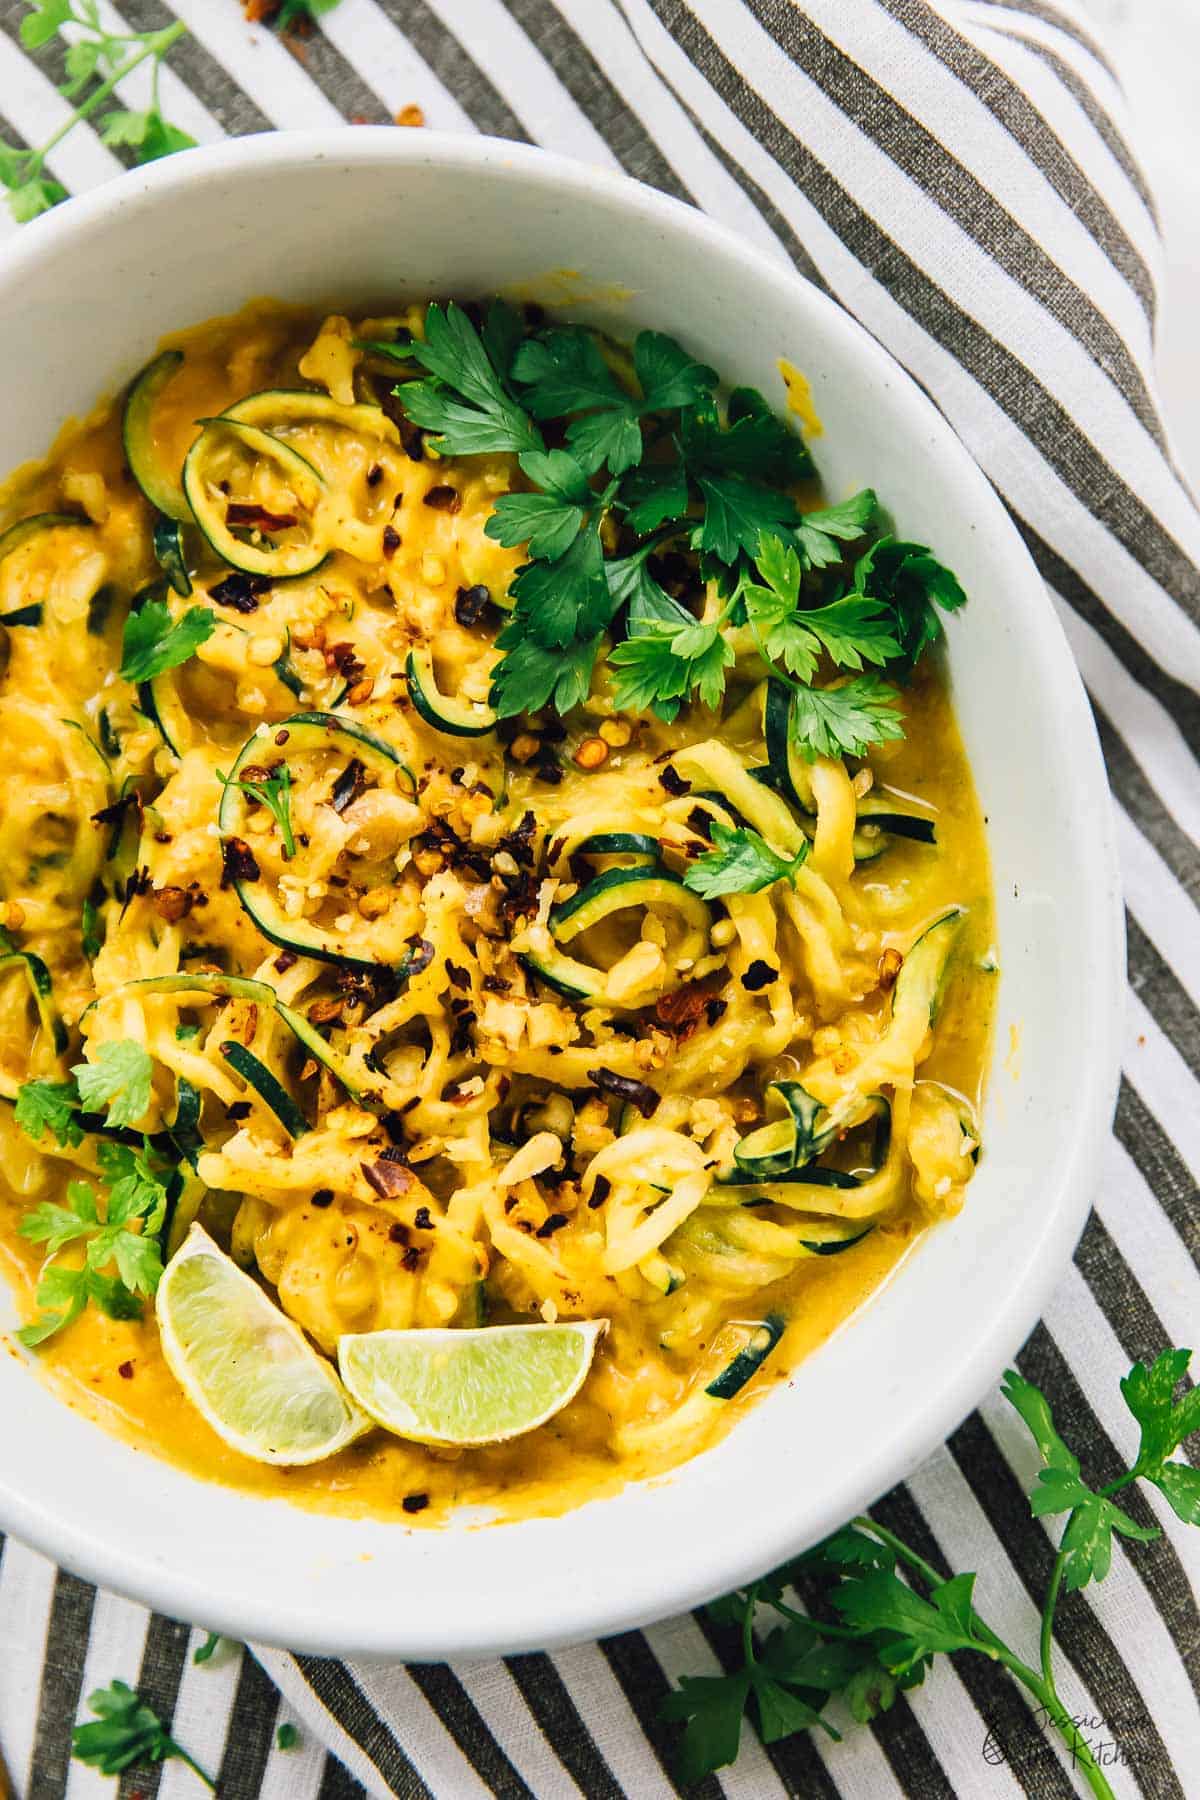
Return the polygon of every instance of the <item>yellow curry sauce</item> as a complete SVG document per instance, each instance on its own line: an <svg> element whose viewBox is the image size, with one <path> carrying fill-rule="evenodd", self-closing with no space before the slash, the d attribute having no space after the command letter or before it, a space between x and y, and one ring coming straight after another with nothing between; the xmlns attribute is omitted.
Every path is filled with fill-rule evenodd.
<svg viewBox="0 0 1200 1800"><path fill-rule="evenodd" d="M0 615L41 604L40 623L10 625L0 702L0 924L48 968L71 1047L56 1055L18 968L0 965L0 1062L11 1093L27 1077L56 1081L105 1042L142 1042L156 1060L146 1131L169 1127L184 1080L200 1093L202 1149L182 1201L330 1355L341 1332L591 1316L613 1321L580 1396L532 1436L465 1453L429 1450L379 1431L312 1468L263 1467L228 1449L183 1398L159 1351L152 1303L141 1320L112 1319L93 1305L36 1353L63 1400L127 1439L206 1478L340 1512L401 1517L405 1497L427 1496L424 1523L459 1505L551 1513L692 1455L848 1318L893 1271L921 1230L961 1204L975 1155L994 988L990 878L982 821L939 664L927 655L902 693L904 738L813 764L809 857L791 881L676 913L670 887L560 939L553 923L595 876L638 865L631 852L579 851L590 835L648 832L677 878L711 847L712 823L743 816L711 771L741 783L768 840L785 802L745 776L764 763L764 665L740 640L722 713L687 704L674 722L617 710L602 668L583 707L460 737L430 724L412 696L421 669L461 717L486 719L500 608L523 553L484 534L497 497L523 485L512 455L439 457L392 405L388 431L358 428L397 378L386 360L354 344L422 328L423 309L352 326L263 303L167 342L184 353L153 405L151 452L176 479L202 422L255 395L325 395L324 415L277 402L272 431L319 474L327 559L286 580L237 573L185 525L191 595L165 594L174 618L207 605L216 628L152 695L118 677L125 617L163 573L150 544L153 513L127 466L119 403L64 431L47 461L20 470L2 494L0 528L37 514L70 515L0 559ZM27 1210L97 1172L91 1149L34 1141L0 1104L0 1261L28 1319L45 1251L17 1231ZM250 508L236 545L304 548L304 468L266 453L250 429L218 434L202 479L214 505ZM780 1118L770 1082L802 1084L841 1129L826 1148L830 1186L721 1188L739 1143ZM271 1010L239 998L138 990L141 978L229 971L267 982L332 1045L328 1067L296 1045ZM895 1048L906 961L952 908L962 908L923 1002L936 1019ZM220 1050L232 1038L285 1083L311 1128L294 1138ZM769 1315L787 1326L761 1374L724 1403L704 1391ZM274 766L290 756L294 860L270 811L220 778ZM333 715L386 746L356 773L353 740L283 725L299 713ZM871 828L868 803L933 821L936 844ZM80 910L95 895L100 948L81 949ZM598 969L591 995L563 994L562 970ZM373 1089L358 1106L336 1070ZM374 963L405 977L371 987Z"/></svg>

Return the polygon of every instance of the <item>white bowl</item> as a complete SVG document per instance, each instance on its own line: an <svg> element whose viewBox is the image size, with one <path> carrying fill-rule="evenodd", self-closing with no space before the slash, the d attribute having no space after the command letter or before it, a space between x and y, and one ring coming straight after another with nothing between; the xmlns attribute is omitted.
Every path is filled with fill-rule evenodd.
<svg viewBox="0 0 1200 1800"><path fill-rule="evenodd" d="M60 209L21 233L0 268L0 473L47 448L59 423L126 381L165 333L264 296L363 310L426 294L479 294L516 285L624 336L647 324L672 332L725 376L784 399L775 360L785 355L807 372L825 432L814 447L831 496L875 484L906 535L930 543L963 579L971 604L950 626L950 664L958 714L990 829L1002 974L982 1162L962 1215L932 1231L888 1287L714 1448L675 1473L552 1520L434 1530L324 1516L204 1484L110 1437L63 1406L16 1357L0 1357L0 1524L82 1575L229 1634L317 1652L417 1658L491 1654L575 1641L660 1618L749 1579L825 1534L905 1475L953 1429L996 1379L1032 1327L1081 1230L1114 1098L1122 936L1107 784L1086 697L1040 578L992 490L933 406L882 349L817 290L686 207L625 179L496 140L367 129L244 139L163 161Z"/></svg>

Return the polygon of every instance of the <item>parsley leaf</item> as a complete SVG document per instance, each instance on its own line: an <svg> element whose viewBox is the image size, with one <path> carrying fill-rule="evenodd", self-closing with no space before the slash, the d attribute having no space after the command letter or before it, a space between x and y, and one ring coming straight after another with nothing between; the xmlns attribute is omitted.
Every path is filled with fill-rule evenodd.
<svg viewBox="0 0 1200 1800"><path fill-rule="evenodd" d="M1192 1387L1177 1403L1173 1397L1189 1366L1191 1351L1180 1349L1163 1351L1148 1368L1139 1361L1120 1384L1128 1408L1141 1427L1141 1441L1134 1471L1157 1486L1182 1521L1200 1525L1200 1471L1183 1463L1166 1460L1192 1435L1200 1431L1200 1388Z"/></svg>
<svg viewBox="0 0 1200 1800"><path fill-rule="evenodd" d="M204 1665L211 1660L222 1641L222 1634L215 1632L208 1632L205 1641L194 1650L192 1660L195 1665Z"/></svg>
<svg viewBox="0 0 1200 1800"><path fill-rule="evenodd" d="M552 563L533 561L522 565L509 588L516 602L515 614L497 642L505 645L527 636L545 648L565 648L575 640L592 638L609 624L613 607L598 530L592 527L578 533L565 554Z"/></svg>
<svg viewBox="0 0 1200 1800"><path fill-rule="evenodd" d="M683 1721L685 1725L676 1758L677 1775L684 1786L701 1780L707 1773L737 1760L742 1722L752 1683L749 1669L742 1669L726 1676L682 1677L678 1688L664 1698L659 1715L669 1721Z"/></svg>
<svg viewBox="0 0 1200 1800"><path fill-rule="evenodd" d="M501 718L539 710L552 700L559 713L566 713L587 698L601 635L571 645L568 649L544 647L525 634L523 627L511 620L496 641L507 652L497 666L489 699Z"/></svg>
<svg viewBox="0 0 1200 1800"><path fill-rule="evenodd" d="M680 463L647 463L628 472L622 481L619 492L620 504L626 508L626 523L635 534L642 536L655 530L666 522L683 518L689 507L689 493L686 472Z"/></svg>
<svg viewBox="0 0 1200 1800"><path fill-rule="evenodd" d="M974 1574L961 1574L932 1587L928 1600L917 1593L890 1570L877 1569L843 1582L833 1595L833 1604L843 1620L862 1631L887 1633L881 1656L893 1673L904 1675L932 1658L936 1653L986 1647L976 1633L972 1599Z"/></svg>
<svg viewBox="0 0 1200 1800"><path fill-rule="evenodd" d="M295 1725L285 1720L278 1727L276 1733L276 1746L281 1751L286 1752L296 1748L300 1741L300 1734Z"/></svg>
<svg viewBox="0 0 1200 1800"><path fill-rule="evenodd" d="M118 1775L130 1767L178 1758L186 1763L213 1792L217 1784L169 1734L158 1717L129 1685L116 1678L105 1688L96 1690L88 1698L88 1705L96 1719L73 1728L72 1747L74 1758L106 1775Z"/></svg>
<svg viewBox="0 0 1200 1800"><path fill-rule="evenodd" d="M692 530L692 544L697 550L711 554L726 564L736 564L742 553L753 556L764 533L773 533L793 523L797 516L795 504L787 494L733 474L697 473L696 482L705 501L704 519Z"/></svg>
<svg viewBox="0 0 1200 1800"><path fill-rule="evenodd" d="M711 830L714 848L697 859L688 869L683 881L687 888L709 899L732 893L755 893L785 879L793 882L808 855L808 845L805 841L795 857L790 859L779 856L756 831L748 827L729 827L714 819Z"/></svg>
<svg viewBox="0 0 1200 1800"><path fill-rule="evenodd" d="M1066 1559L1064 1577L1068 1590L1080 1589L1093 1579L1103 1579L1111 1564L1113 1530L1142 1542L1154 1540L1159 1534L1155 1529L1143 1529L1109 1498L1094 1492L1082 1481L1078 1460L1056 1430L1048 1402L1039 1390L1012 1369L1005 1374L1002 1392L1018 1412L1033 1437L1044 1463L1029 1502L1035 1518L1069 1511L1071 1515L1060 1548Z"/></svg>
<svg viewBox="0 0 1200 1800"><path fill-rule="evenodd" d="M172 621L170 607L165 601L150 600L129 615L125 623L120 676L133 683L149 680L186 662L215 631L217 622L211 610L202 606L193 606L184 611L177 621Z"/></svg>
<svg viewBox="0 0 1200 1800"><path fill-rule="evenodd" d="M113 1126L133 1126L144 1114L150 1103L153 1062L147 1051L132 1039L100 1043L94 1060L74 1065L71 1072L75 1076L81 1105L84 1111L97 1112L108 1106L107 1123Z"/></svg>
<svg viewBox="0 0 1200 1800"><path fill-rule="evenodd" d="M426 311L424 340L412 342L412 353L434 379L401 384L395 390L412 422L434 434L434 446L443 455L538 451L543 448L541 436L528 415L508 391L479 333L464 310L451 301L445 308L434 302Z"/></svg>
<svg viewBox="0 0 1200 1800"><path fill-rule="evenodd" d="M685 622L642 624L609 654L609 662L619 671L613 698L618 710L651 710L668 722L676 716L683 698L695 691L701 705L719 707L724 693L727 669L736 659L717 623L699 624L681 608Z"/></svg>
<svg viewBox="0 0 1200 1800"><path fill-rule="evenodd" d="M893 615L893 629L905 664L911 669L927 647L938 641L943 632L938 610L953 611L964 605L967 597L954 574L934 557L925 546L884 537L872 545L854 567L853 592L883 602Z"/></svg>
<svg viewBox="0 0 1200 1800"><path fill-rule="evenodd" d="M27 1347L35 1347L74 1321L90 1301L114 1319L140 1317L140 1297L154 1294L163 1270L158 1236L163 1226L167 1195L147 1142L140 1149L102 1141L96 1151L102 1174L111 1184L102 1214L94 1188L88 1182L72 1181L66 1189L66 1205L43 1202L23 1216L18 1232L29 1241L43 1245L50 1260L44 1265L36 1293L40 1316L16 1334ZM52 1260L73 1243L83 1246L83 1266L67 1267ZM105 1272L113 1264L115 1275Z"/></svg>
<svg viewBox="0 0 1200 1800"><path fill-rule="evenodd" d="M877 499L873 490L865 489L838 505L803 514L794 535L807 567L819 569L841 561L845 551L839 545L862 537L873 521L877 510Z"/></svg>
<svg viewBox="0 0 1200 1800"><path fill-rule="evenodd" d="M636 398L623 387L607 363L593 333L579 327L554 329L524 343L513 360L513 376L525 389L525 397L535 417L545 420L581 413L567 425L566 439L585 470L592 474L605 465L617 476L639 462L644 451L639 420L647 414L681 409L706 400L717 383L716 372L693 360L674 340L658 332L641 332L635 340L632 360L642 396Z"/></svg>
<svg viewBox="0 0 1200 1800"><path fill-rule="evenodd" d="M899 645L891 633L890 616L879 601L852 594L815 608L800 609L801 561L799 553L778 537L764 535L759 542L756 561L761 583L744 582L741 591L749 622L765 654L805 682L812 678L823 650L838 666L860 671L865 661L880 666L899 654Z"/></svg>
<svg viewBox="0 0 1200 1800"><path fill-rule="evenodd" d="M580 531L587 507L595 500L579 461L562 450L527 452L518 459L523 472L543 491L539 493L510 493L499 497L485 527L486 535L509 547L527 542L531 558L553 561L564 556Z"/></svg>
<svg viewBox="0 0 1200 1800"><path fill-rule="evenodd" d="M810 761L822 756L861 755L871 744L899 739L903 736L896 691L874 675L863 675L832 688L795 687L789 723L801 753Z"/></svg>
<svg viewBox="0 0 1200 1800"><path fill-rule="evenodd" d="M78 1146L82 1140L83 1132L78 1120L79 1096L74 1080L61 1083L34 1081L24 1083L18 1091L14 1112L15 1123L30 1137L40 1141L48 1127L59 1147Z"/></svg>

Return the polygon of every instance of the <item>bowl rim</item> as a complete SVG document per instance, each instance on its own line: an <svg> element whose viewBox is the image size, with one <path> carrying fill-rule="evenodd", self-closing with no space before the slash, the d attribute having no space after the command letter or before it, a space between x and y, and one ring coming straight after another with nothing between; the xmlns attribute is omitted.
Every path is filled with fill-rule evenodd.
<svg viewBox="0 0 1200 1800"><path fill-rule="evenodd" d="M80 1575L182 1619L202 1618L229 1635L325 1654L413 1659L472 1658L572 1643L642 1625L696 1605L754 1578L858 1512L919 1465L981 1400L1032 1330L1083 1229L1117 1091L1124 977L1124 918L1118 878L1114 818L1095 725L1073 657L1041 577L997 494L946 418L908 372L844 307L797 272L693 207L625 176L532 146L481 136L367 126L251 135L188 151L126 174L35 219L0 254L0 290L18 284L23 270L56 254L61 244L123 210L188 192L236 171L244 177L289 168L298 174L315 161L425 168L451 174L503 170L516 182L565 196L602 196L672 234L681 230L742 267L748 281L770 284L799 313L852 344L870 372L897 387L908 411L926 429L933 452L974 495L974 506L1011 550L1013 581L1029 590L1029 613L1024 625L1059 664L1063 680L1063 727L1091 827L1083 851L1094 879L1079 931L1089 939L1100 995L1093 1008L1076 1112L1069 1127L1058 1188L1022 1283L1010 1283L979 1334L924 1395L919 1416L867 1449L850 1474L832 1486L801 1532L776 1513L770 1531L717 1533L666 1593L654 1569L637 1570L582 1617L568 1584L539 1583L518 1626L491 1615L482 1603L450 1625L426 1612L416 1633L382 1609L371 1619L327 1620L301 1585L267 1604L213 1591L215 1571L149 1560L130 1543L115 1547L87 1524L76 1499L32 1494L0 1466L0 1526ZM208 1484L175 1470L201 1491Z"/></svg>

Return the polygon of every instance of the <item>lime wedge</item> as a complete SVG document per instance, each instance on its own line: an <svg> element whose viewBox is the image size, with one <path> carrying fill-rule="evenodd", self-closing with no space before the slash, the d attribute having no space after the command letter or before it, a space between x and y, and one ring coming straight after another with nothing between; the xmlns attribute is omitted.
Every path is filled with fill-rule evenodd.
<svg viewBox="0 0 1200 1800"><path fill-rule="evenodd" d="M164 1357L187 1397L226 1444L254 1460L274 1464L308 1464L330 1456L370 1428L370 1422L351 1402L330 1363L314 1350L298 1327L280 1311L253 1279L227 1257L200 1226L195 1225L167 1265L157 1290L156 1311Z"/></svg>
<svg viewBox="0 0 1200 1800"><path fill-rule="evenodd" d="M396 1435L433 1445L465 1447L499 1442L535 1429L563 1408L578 1392L588 1372L599 1336L608 1323L596 1321L454 1329L389 1330L342 1337L338 1346L339 1367L349 1393L374 1420Z"/></svg>

